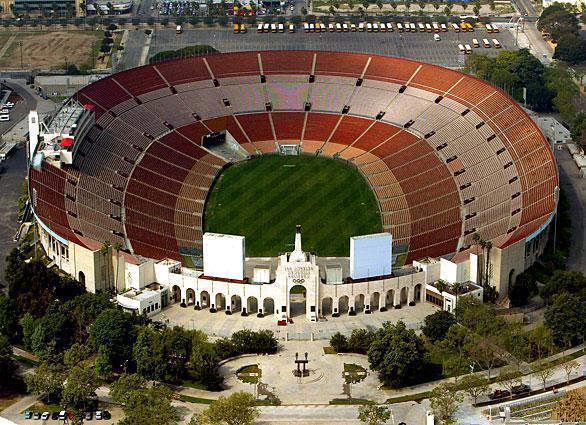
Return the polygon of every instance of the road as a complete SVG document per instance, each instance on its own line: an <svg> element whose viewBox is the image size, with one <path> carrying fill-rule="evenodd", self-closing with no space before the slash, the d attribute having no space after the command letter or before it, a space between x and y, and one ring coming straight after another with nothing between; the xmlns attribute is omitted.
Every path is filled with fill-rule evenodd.
<svg viewBox="0 0 586 425"><path fill-rule="evenodd" d="M572 223L572 229L571 246L569 250L569 257L567 260L567 265L568 269L586 273L586 229L585 225L586 213L586 185L583 180L579 176L579 172L569 152L565 149L557 151L557 155L560 179L560 185L563 189L570 203L571 207L570 211Z"/></svg>

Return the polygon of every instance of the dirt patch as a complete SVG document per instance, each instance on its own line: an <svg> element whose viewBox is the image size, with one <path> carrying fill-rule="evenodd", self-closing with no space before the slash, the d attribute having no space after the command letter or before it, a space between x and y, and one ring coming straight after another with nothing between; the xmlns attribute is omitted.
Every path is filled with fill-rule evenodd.
<svg viewBox="0 0 586 425"><path fill-rule="evenodd" d="M22 51L22 65L24 69L47 69L64 68L66 63L80 65L91 61L92 42L98 45L102 32L82 31L62 31L58 32L19 34L8 50L0 60L0 68L20 69L21 61L21 49ZM20 44L22 42L22 50Z"/></svg>

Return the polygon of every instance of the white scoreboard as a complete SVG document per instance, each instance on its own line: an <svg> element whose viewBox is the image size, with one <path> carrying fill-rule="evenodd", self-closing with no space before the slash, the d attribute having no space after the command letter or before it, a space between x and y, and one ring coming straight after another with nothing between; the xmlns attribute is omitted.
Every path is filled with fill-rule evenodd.
<svg viewBox="0 0 586 425"><path fill-rule="evenodd" d="M245 237L241 236L213 233L205 233L203 236L203 258L204 274L207 276L229 279L244 280L245 251Z"/></svg>
<svg viewBox="0 0 586 425"><path fill-rule="evenodd" d="M353 279L359 279L390 274L392 271L392 235L388 233L381 233L377 234L359 236L350 238L350 277Z"/></svg>

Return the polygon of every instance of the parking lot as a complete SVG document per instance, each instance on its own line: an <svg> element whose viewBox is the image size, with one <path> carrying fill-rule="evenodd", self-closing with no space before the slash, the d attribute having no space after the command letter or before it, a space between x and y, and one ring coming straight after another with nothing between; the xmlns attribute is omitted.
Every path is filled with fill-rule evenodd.
<svg viewBox="0 0 586 425"><path fill-rule="evenodd" d="M495 38L501 43L504 49L514 49L514 38L508 30L502 30L497 34L488 34L485 29L477 29L473 32L457 33L450 31L440 33L441 41L434 41L432 33L400 33L396 31L391 33L341 32L304 33L302 29L297 29L295 33L256 33L256 27L251 27L246 34L234 34L231 29L218 28L202 29L185 29L182 34L176 34L174 29L158 29L150 47L149 57L161 51L174 50L187 46L199 44L210 45L221 52L264 50L318 50L362 52L407 58L449 67L462 67L465 57L458 52L458 44L472 44L472 39ZM125 68L137 66L140 53L127 51L123 60ZM140 45L144 34L140 31L133 31L127 44ZM473 52L496 56L500 50L480 47Z"/></svg>

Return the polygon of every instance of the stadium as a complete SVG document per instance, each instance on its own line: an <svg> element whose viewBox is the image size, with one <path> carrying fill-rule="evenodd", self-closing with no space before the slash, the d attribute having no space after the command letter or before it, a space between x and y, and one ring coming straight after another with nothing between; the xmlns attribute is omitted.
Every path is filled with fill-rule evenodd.
<svg viewBox="0 0 586 425"><path fill-rule="evenodd" d="M291 289L300 284L306 297L306 316L350 314L429 301L449 310L449 293L432 294L435 280L469 282L472 293L478 294L479 263L486 256L489 283L504 297L516 276L532 264L543 251L557 202L558 176L550 145L527 114L504 92L483 81L457 71L403 59L366 54L304 51L264 51L219 54L181 59L144 66L108 76L80 90L49 121L40 123L35 112L29 115L29 190L43 248L56 266L80 280L91 291L117 289L119 302L129 309L149 314L174 301L214 311L288 315ZM478 244L478 236L493 245L487 256ZM307 252L301 248L301 228L302 224Z"/></svg>

